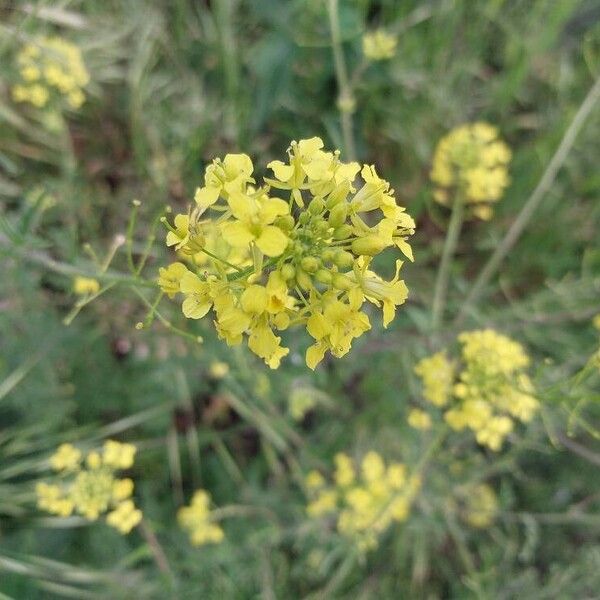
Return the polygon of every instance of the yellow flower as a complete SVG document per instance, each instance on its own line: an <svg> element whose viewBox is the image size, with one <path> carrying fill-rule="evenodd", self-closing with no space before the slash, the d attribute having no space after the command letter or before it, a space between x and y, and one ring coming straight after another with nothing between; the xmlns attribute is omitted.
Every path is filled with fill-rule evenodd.
<svg viewBox="0 0 600 600"><path fill-rule="evenodd" d="M221 527L215 523L214 517L211 513L210 504L211 503L210 496L205 490L197 490L192 498L191 504L180 509L177 515L178 520L182 528L188 531L191 543L196 546L212 543L218 543L222 541L224 537L224 533Z"/></svg>
<svg viewBox="0 0 600 600"><path fill-rule="evenodd" d="M50 464L53 469L57 471L70 470L76 469L78 467L82 457L81 452L71 444L65 443L60 445L56 452L50 457Z"/></svg>
<svg viewBox="0 0 600 600"><path fill-rule="evenodd" d="M106 522L123 533L127 533L141 520L141 512L135 508L131 497L134 486L132 479L118 479L114 476L118 470L132 466L136 448L130 444L123 444L109 440L105 443L102 454L92 449L82 462L82 453L70 444L62 444L51 458L51 466L58 471L62 471L64 475L59 484L51 485L41 482L35 487L39 508L62 517L77 513L92 521L106 513Z"/></svg>
<svg viewBox="0 0 600 600"><path fill-rule="evenodd" d="M173 225L165 223L168 229L166 243L177 251L182 262L159 272L159 286L170 297L183 292L182 311L188 319L201 319L213 310L213 322L219 337L232 346L246 341L250 350L272 368L277 368L290 349L282 346L277 332L304 325L315 341L306 354L307 364L314 369L328 350L337 358L349 352L352 340L370 329L369 318L360 309L365 300L381 308L385 327L394 319L396 307L405 302L408 292L405 283L399 279L400 260L393 279L385 282L372 267L371 258L389 248L413 259L408 239L414 232L415 222L396 202L390 184L377 174L374 166L340 162L340 151L323 151L323 140L315 137L290 143L287 162L273 161L268 165L275 177L265 178L261 187L252 179L253 164L247 155L233 154L215 160L206 168L204 184L195 194L196 206L186 214L176 214ZM360 171L363 184L354 184Z"/></svg>
<svg viewBox="0 0 600 600"><path fill-rule="evenodd" d="M229 195L228 204L236 221L224 223L221 229L224 239L233 247L244 247L253 242L267 256L274 257L282 254L288 243L288 238L280 228L272 225L276 218L289 212L289 206L281 199L269 198L265 195L261 197L254 197L237 192Z"/></svg>
<svg viewBox="0 0 600 600"><path fill-rule="evenodd" d="M452 389L452 383L454 379L454 368L452 364L448 359L445 352L440 352L423 359L415 366L415 372L422 380L424 388L423 395L426 400L439 407L446 405L450 397Z"/></svg>
<svg viewBox="0 0 600 600"><path fill-rule="evenodd" d="M16 102L27 102L39 108L45 107L50 101L58 104L64 97L67 107L77 109L85 102L85 95L82 89L89 83L89 74L85 66L80 50L74 45L60 37L40 37L33 42L24 46L17 56L17 61L22 82L13 86L12 92L13 98Z"/></svg>
<svg viewBox="0 0 600 600"><path fill-rule="evenodd" d="M524 422L530 421L539 408L539 402L534 396L535 390L532 382L524 371L530 363L529 357L520 344L490 329L462 333L457 337L462 346L462 367L455 380L455 369L443 352L424 359L414 369L423 381L425 399L438 406L447 408L443 417L451 428L458 431L469 429L473 432L478 443L495 451L500 450L506 437L514 429L514 419Z"/></svg>
<svg viewBox="0 0 600 600"><path fill-rule="evenodd" d="M94 294L98 292L100 288L100 284L96 279L79 276L77 276L73 283L73 291L78 295L90 295Z"/></svg>
<svg viewBox="0 0 600 600"><path fill-rule="evenodd" d="M366 58L377 61L378 60L383 60L392 58L395 54L397 43L397 38L381 29L379 29L372 32L364 34L362 39L363 53Z"/></svg>
<svg viewBox="0 0 600 600"><path fill-rule="evenodd" d="M127 534L142 521L142 514L140 510L135 508L134 503L130 500L126 500L117 505L116 509L108 513L106 518L107 524L115 528L123 534Z"/></svg>
<svg viewBox="0 0 600 600"><path fill-rule="evenodd" d="M136 447L131 444L120 443L112 440L109 440L105 442L103 449L103 464L104 464L117 469L129 469L133 464L136 451Z"/></svg>
<svg viewBox="0 0 600 600"><path fill-rule="evenodd" d="M508 174L508 164L511 159L511 152L507 145L499 139L497 129L483 122L458 126L440 140L435 151L432 170L430 175L433 182L438 186L434 193L435 200L443 204L448 204L452 195L459 195L466 204L472 215L486 220L491 218L492 212L491 204L499 201L510 182Z"/></svg>
<svg viewBox="0 0 600 600"><path fill-rule="evenodd" d="M311 472L307 478L313 485L306 485L310 501L307 505L307 515L315 518L323 515L336 513L338 532L352 539L359 550L364 551L376 547L379 535L395 521L404 521L408 516L411 504L420 486L420 479L413 477L407 479L406 468L402 463L390 463L387 467L381 455L371 450L364 457L358 470L346 454L340 453L335 456L336 467L333 482L330 486L319 473Z"/></svg>
<svg viewBox="0 0 600 600"><path fill-rule="evenodd" d="M414 428L420 430L429 430L432 424L430 415L422 410L416 409L410 409L407 420L409 425Z"/></svg>
<svg viewBox="0 0 600 600"><path fill-rule="evenodd" d="M600 313L593 318L592 323L595 329L596 328L599 332L600 330Z"/></svg>
<svg viewBox="0 0 600 600"><path fill-rule="evenodd" d="M181 291L180 287L183 276L189 272L187 268L183 263L175 262L170 265L166 268L159 268L158 284L161 290L168 295L169 298L172 298Z"/></svg>

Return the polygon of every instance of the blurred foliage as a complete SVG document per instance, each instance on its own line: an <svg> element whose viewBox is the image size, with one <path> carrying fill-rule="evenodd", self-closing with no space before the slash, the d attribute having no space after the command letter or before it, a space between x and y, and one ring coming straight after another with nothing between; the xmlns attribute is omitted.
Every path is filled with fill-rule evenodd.
<svg viewBox="0 0 600 600"><path fill-rule="evenodd" d="M330 525L307 520L302 482L308 469L328 470L338 450L359 458L372 448L388 459L417 465L436 434L410 429L405 417L421 400L413 365L432 350L428 327L433 284L449 213L433 202L429 173L434 145L452 126L480 119L495 124L514 152L510 186L492 221L466 223L451 270L448 315L456 315L474 278L534 188L600 69L600 10L595 0L407 0L345 0L338 2L343 48L357 96L353 132L360 161L375 164L417 223L414 264L404 266L411 297L384 334L378 320L347 356L308 373L300 351L273 373L244 350L226 348L202 321L187 330L204 337L202 346L174 334L159 320L139 331L133 326L146 318L147 308L125 280L82 309L67 327L63 322L77 300L72 291L73 275L91 271L88 244L101 259L109 253L116 234L125 234L133 198L141 201L133 243L134 256L141 256L153 224L168 204L184 213L208 161L227 152L247 152L259 165L281 155L291 139L323 136L327 146L344 147L325 0L177 0L0 2L0 594L0 598L405 598L595 598L600 581L598 496L600 375L591 357L600 343L590 321L600 310L600 177L597 170L600 110L593 110L549 193L480 302L460 326L450 320L440 334L449 343L462 328L494 327L519 340L535 358L534 378L543 402L542 417L518 431L497 457L472 446L465 436L446 443L424 470L424 486L408 521L387 530L376 550L361 557ZM35 508L34 484L47 474L47 458L62 441L92 446L110 436L137 444L139 456L131 475L147 526L125 537L102 525L44 516ZM63 36L81 48L91 79L84 107L74 112L41 111L12 102L10 88L17 79L15 56L24 43L47 33ZM221 544L194 549L176 523L176 512L200 486L209 490L217 506L234 509ZM465 490L484 481L495 489L500 509L492 526L469 528L464 518ZM361 35L379 25L398 36L396 55L392 60L366 64L361 53ZM145 276L153 279L168 254L162 243L151 245ZM163 304L160 311L175 327L188 327L175 305ZM299 390L313 397L303 417L291 408ZM126 273L128 261L120 248L109 272ZM210 374L216 359L231 366L223 379ZM309 339L299 338L293 347L304 350ZM150 303L150 290L137 290ZM166 553L167 570L157 554Z"/></svg>

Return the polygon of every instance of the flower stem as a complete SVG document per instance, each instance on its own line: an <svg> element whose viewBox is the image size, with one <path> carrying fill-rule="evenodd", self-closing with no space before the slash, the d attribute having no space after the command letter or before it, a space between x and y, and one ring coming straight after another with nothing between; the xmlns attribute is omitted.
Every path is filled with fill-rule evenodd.
<svg viewBox="0 0 600 600"><path fill-rule="evenodd" d="M328 0L328 10L331 39L335 70L339 93L338 104L339 102L340 118L345 154L347 159L351 161L355 160L356 156L353 132L352 111L353 95L346 64L343 52L339 19L338 4L338 0Z"/></svg>
<svg viewBox="0 0 600 600"><path fill-rule="evenodd" d="M453 204L451 217L444 245L436 280L432 310L432 314L431 327L434 334L438 331L442 321L445 307L451 262L455 252L462 226L464 211L464 204L462 194L458 193Z"/></svg>

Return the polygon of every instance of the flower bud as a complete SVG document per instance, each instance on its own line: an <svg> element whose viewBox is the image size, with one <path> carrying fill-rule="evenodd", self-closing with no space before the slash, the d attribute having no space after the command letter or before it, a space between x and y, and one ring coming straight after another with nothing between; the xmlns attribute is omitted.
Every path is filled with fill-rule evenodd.
<svg viewBox="0 0 600 600"><path fill-rule="evenodd" d="M309 212L314 215L318 215L322 213L325 207L323 200L319 197L315 197L310 203L308 207Z"/></svg>
<svg viewBox="0 0 600 600"><path fill-rule="evenodd" d="M323 284L328 285L331 283L332 279L332 274L329 270L325 269L319 269L315 274L315 279L319 282Z"/></svg>
<svg viewBox="0 0 600 600"><path fill-rule="evenodd" d="M333 261L338 267L343 268L347 268L352 266L355 260L354 256L350 253L342 250L338 250L334 256Z"/></svg>
<svg viewBox="0 0 600 600"><path fill-rule="evenodd" d="M347 203L339 203L331 209L328 221L330 225L335 228L339 227L344 224L346 220L348 212L348 207Z"/></svg>
<svg viewBox="0 0 600 600"><path fill-rule="evenodd" d="M296 280L299 286L304 290L310 290L313 286L311 278L306 272L300 269L297 269L296 276Z"/></svg>
<svg viewBox="0 0 600 600"><path fill-rule="evenodd" d="M334 288L341 290L347 290L351 289L353 284L351 279L345 275L340 273L333 274L332 283Z"/></svg>
<svg viewBox="0 0 600 600"><path fill-rule="evenodd" d="M343 224L335 229L333 235L334 239L339 240L345 239L349 237L352 233L352 227L347 224Z"/></svg>
<svg viewBox="0 0 600 600"><path fill-rule="evenodd" d="M298 218L298 222L302 225L304 225L309 221L311 217L310 213L306 212L302 212L299 216Z"/></svg>
<svg viewBox="0 0 600 600"><path fill-rule="evenodd" d="M361 255L374 256L380 253L386 246L385 242L380 238L376 236L367 236L353 240L352 245L352 252L356 255Z"/></svg>
<svg viewBox="0 0 600 600"><path fill-rule="evenodd" d="M320 261L316 258L311 256L307 256L309 257L304 257L301 261L301 265L302 269L309 273L315 273L318 269L320 265Z"/></svg>
<svg viewBox="0 0 600 600"><path fill-rule="evenodd" d="M282 266L280 270L282 278L287 281L288 280L292 279L295 275L295 270L294 268L291 264L287 263Z"/></svg>
<svg viewBox="0 0 600 600"><path fill-rule="evenodd" d="M274 316L273 321L275 327L279 330L284 330L288 328L290 323L290 318L285 312L281 312Z"/></svg>
<svg viewBox="0 0 600 600"><path fill-rule="evenodd" d="M275 220L274 225L286 232L288 232L292 230L295 224L294 218L290 215L282 215Z"/></svg>

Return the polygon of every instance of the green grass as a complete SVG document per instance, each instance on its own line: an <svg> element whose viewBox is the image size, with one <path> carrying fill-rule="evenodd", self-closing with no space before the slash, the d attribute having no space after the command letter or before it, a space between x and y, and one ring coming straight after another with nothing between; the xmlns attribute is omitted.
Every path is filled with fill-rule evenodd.
<svg viewBox="0 0 600 600"><path fill-rule="evenodd" d="M109 270L128 278L83 308L68 327L63 322L77 300L71 291L74 273L95 271L84 243L104 258L117 234L126 234L133 198L141 201L133 243L134 256L141 255L154 223L167 206L184 213L210 159L228 152L247 152L258 166L282 156L291 140L320 135L330 148L347 146L336 105L338 90L325 0L78 1L0 4L0 598L501 598L593 598L599 585L598 440L600 377L594 366L575 379L599 344L590 320L600 311L600 178L598 174L600 111L595 103L530 221L461 323L455 321L477 277L531 195L600 72L600 11L592 0L339 1L342 51L355 85L352 133L360 162L376 165L416 221L415 262L402 268L411 296L387 331L378 318L345 358L328 361L313 373L303 364L307 335L286 333L292 353L277 371L270 371L244 348L231 349L218 340L209 318L193 323L183 318L176 303L162 301L159 310L173 325L205 340L201 345L172 333L158 319L140 331L148 309L131 289L125 250L118 250ZM491 222L467 221L450 268L447 310L439 340L451 345L458 331L491 326L527 346L543 406L540 415L495 456L476 448L462 433L449 439L426 468L423 489L407 521L387 530L376 549L361 558L333 528L307 519L301 478L311 467L329 471L336 451L359 457L371 449L415 467L431 439L406 425L407 410L421 402L414 364L432 350L429 328L434 283L450 213L433 202L429 172L436 141L454 126L474 119L493 122L512 149L511 183ZM153 539L137 529L125 538L101 522L88 525L49 518L35 507L34 484L48 475L44 460L64 440L91 446L110 436L135 443L140 448L133 472L137 501L170 566L162 570ZM48 32L59 34L80 46L91 75L85 106L49 124L39 111L12 102L16 53L25 42ZM225 542L194 549L176 522L176 511L200 486L209 490L217 506L244 506L240 515L224 520ZM467 526L454 506L460 486L485 480L498 494L499 512L492 526L478 530ZM380 24L399 36L394 59L364 66L360 36ZM289 416L290 396L301 385L318 391L318 403L303 422ZM149 279L170 259L159 228L143 275ZM229 377L212 380L208 368L216 358L232 366ZM155 290L140 286L137 291L152 303ZM394 261L383 261L389 275Z"/></svg>

